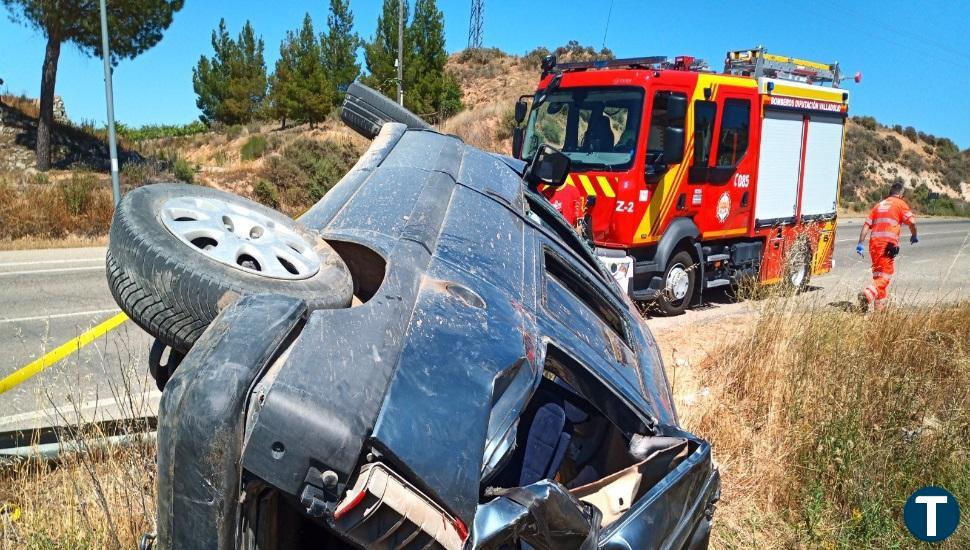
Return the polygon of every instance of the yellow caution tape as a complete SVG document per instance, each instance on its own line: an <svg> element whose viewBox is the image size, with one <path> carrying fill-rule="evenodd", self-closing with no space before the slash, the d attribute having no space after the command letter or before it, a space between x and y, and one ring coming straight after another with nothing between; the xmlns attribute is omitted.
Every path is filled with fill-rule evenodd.
<svg viewBox="0 0 970 550"><path fill-rule="evenodd" d="M125 313L119 313L51 351L0 380L0 394L5 392L17 386L49 367L64 359L125 322L128 318Z"/></svg>
<svg viewBox="0 0 970 550"><path fill-rule="evenodd" d="M20 519L21 513L21 507L15 504L0 503L0 515L6 515L8 520L11 522L15 522Z"/></svg>

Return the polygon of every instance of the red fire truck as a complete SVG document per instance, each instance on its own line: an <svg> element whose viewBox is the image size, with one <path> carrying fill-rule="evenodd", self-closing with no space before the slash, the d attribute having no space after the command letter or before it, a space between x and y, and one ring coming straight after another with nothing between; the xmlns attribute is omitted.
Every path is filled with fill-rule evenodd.
<svg viewBox="0 0 970 550"><path fill-rule="evenodd" d="M693 57L655 57L558 64L552 55L544 60L542 76L530 110L522 98L516 106L516 119L528 122L513 134L513 155L529 159L543 142L556 147L571 159L572 171L564 185L578 187L588 197L591 232L598 254L633 300L654 301L665 314L676 314L701 301L704 289L734 284L745 278L803 288L811 277L831 270L844 130L849 94L838 86L843 79L838 64L825 64L770 54L762 48L728 52L723 73L714 73Z"/></svg>

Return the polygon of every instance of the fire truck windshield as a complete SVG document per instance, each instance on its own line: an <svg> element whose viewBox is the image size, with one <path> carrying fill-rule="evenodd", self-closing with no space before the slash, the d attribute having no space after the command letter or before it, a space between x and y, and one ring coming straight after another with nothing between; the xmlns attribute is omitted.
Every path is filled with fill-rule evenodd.
<svg viewBox="0 0 970 550"><path fill-rule="evenodd" d="M643 101L643 89L611 87L607 88L560 88L547 96L545 101L532 110L525 135L522 158L530 159L541 144L546 143L559 149L570 158L573 168L579 170L621 171L629 169L632 164L637 146Z"/></svg>

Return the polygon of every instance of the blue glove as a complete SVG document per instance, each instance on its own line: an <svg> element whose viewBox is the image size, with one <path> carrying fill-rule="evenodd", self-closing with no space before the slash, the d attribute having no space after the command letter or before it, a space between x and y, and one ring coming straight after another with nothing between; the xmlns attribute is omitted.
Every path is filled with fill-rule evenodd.
<svg viewBox="0 0 970 550"><path fill-rule="evenodd" d="M861 256L864 256L864 246L862 243L858 243L856 247L856 253Z"/></svg>
<svg viewBox="0 0 970 550"><path fill-rule="evenodd" d="M915 244L919 242L917 235L911 235L910 238L910 242L911 244Z"/></svg>

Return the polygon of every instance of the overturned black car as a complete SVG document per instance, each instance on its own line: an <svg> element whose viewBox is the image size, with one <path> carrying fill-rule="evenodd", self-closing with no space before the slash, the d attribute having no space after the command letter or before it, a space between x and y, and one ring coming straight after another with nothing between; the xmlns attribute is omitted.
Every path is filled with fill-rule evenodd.
<svg viewBox="0 0 970 550"><path fill-rule="evenodd" d="M439 132L355 84L343 116L357 130L376 138L370 149L332 191L295 224L275 212L235 196L189 186L155 185L130 192L116 213L109 250L109 283L122 309L159 340L152 357L153 374L164 388L158 423L158 487L156 548L280 549L303 548L706 548L720 483L708 443L680 429L657 346L632 305L579 236L524 180L555 176L556 169L485 153Z"/></svg>

